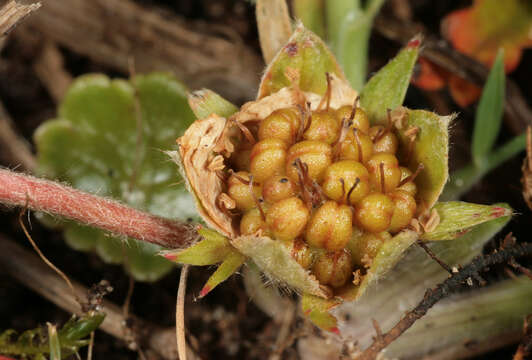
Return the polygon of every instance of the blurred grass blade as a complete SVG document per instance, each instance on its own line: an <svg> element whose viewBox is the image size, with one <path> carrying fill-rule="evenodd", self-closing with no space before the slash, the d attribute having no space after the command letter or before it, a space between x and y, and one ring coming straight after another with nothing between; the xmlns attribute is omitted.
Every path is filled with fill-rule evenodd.
<svg viewBox="0 0 532 360"><path fill-rule="evenodd" d="M526 134L524 133L509 141L505 144L493 151L486 159L482 167L478 167L472 164L456 171L450 175L450 180L443 192L440 200L445 201L455 200L465 193L485 175L521 152L525 150L526 144Z"/></svg>
<svg viewBox="0 0 532 360"><path fill-rule="evenodd" d="M50 360L61 360L61 347L59 337L57 331L56 326L49 323L47 323L48 332L48 336L50 349Z"/></svg>
<svg viewBox="0 0 532 360"><path fill-rule="evenodd" d="M259 36L263 57L266 63L270 63L279 50L286 44L292 33L290 18L288 8L285 0L257 0L256 5L256 17Z"/></svg>
<svg viewBox="0 0 532 360"><path fill-rule="evenodd" d="M387 109L395 109L402 104L407 91L415 64L417 60L421 43L421 39L415 36L399 54L373 76L365 86L362 91L361 96L361 105L367 112L372 124L385 124L387 120L386 115Z"/></svg>
<svg viewBox="0 0 532 360"><path fill-rule="evenodd" d="M304 26L322 38L325 38L325 27L324 20L325 22L324 0L293 0L292 5L293 12L296 18L303 22Z"/></svg>
<svg viewBox="0 0 532 360"><path fill-rule="evenodd" d="M332 1L327 1L327 13L329 41L333 50L345 72L347 78L354 89L358 91L362 90L366 80L369 51L369 39L374 17L380 9L385 0L373 0L368 2L365 9L362 8L359 1L334 0Z"/></svg>
<svg viewBox="0 0 532 360"><path fill-rule="evenodd" d="M327 29L327 35L328 41L333 51L338 57L337 49L339 37L340 38L344 25L345 19L349 17L352 12L362 12L362 8L359 0L329 0L325 2L325 9Z"/></svg>
<svg viewBox="0 0 532 360"><path fill-rule="evenodd" d="M502 120L505 91L504 56L503 50L500 50L494 63L484 87L480 101L476 112L472 148L473 161L477 166L481 166L486 160L498 136Z"/></svg>

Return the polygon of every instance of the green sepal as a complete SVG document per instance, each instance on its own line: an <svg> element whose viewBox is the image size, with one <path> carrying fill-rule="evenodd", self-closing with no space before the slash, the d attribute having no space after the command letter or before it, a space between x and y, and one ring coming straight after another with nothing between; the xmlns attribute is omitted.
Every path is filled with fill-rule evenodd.
<svg viewBox="0 0 532 360"><path fill-rule="evenodd" d="M431 208L437 201L448 179L448 149L449 143L448 126L455 116L440 116L432 112L421 110L413 110L407 109L406 115L403 121L402 129L397 132L400 144L400 151L399 158L402 163L408 162L408 167L414 172L421 163L424 167L415 180L418 189L417 194L417 199L420 206L419 210L422 211ZM415 143L411 147L410 139L403 133L411 127L416 127L419 131L415 138Z"/></svg>
<svg viewBox="0 0 532 360"><path fill-rule="evenodd" d="M300 303L303 315L309 319L313 323L321 329L335 333L339 333L336 317L329 313L330 310L342 302L339 298L329 299L325 299L315 296L307 294L303 294L301 297Z"/></svg>
<svg viewBox="0 0 532 360"><path fill-rule="evenodd" d="M391 240L385 242L379 249L360 285L357 290L355 298L353 300L360 298L371 284L376 282L393 268L404 255L407 249L418 240L418 235L416 232L408 230L403 230L403 231L394 236ZM350 301L351 294L347 294L343 297Z"/></svg>
<svg viewBox="0 0 532 360"><path fill-rule="evenodd" d="M168 162L165 154L160 150L175 146L175 140L195 118L186 100L186 88L170 74L154 73L147 75L140 75L130 80L112 80L102 74L92 74L81 76L74 81L58 109L58 118L44 122L36 131L34 137L37 148L38 174L64 181L79 189L119 199L131 206L165 217L184 219L197 216L194 210L192 196L186 191L176 175L174 165ZM96 250L104 260L112 263L127 262L127 268L138 281L155 281L173 268L171 263L156 255L161 247L128 239L116 239L102 231L89 229L72 222L63 222L69 245L80 250Z"/></svg>
<svg viewBox="0 0 532 360"><path fill-rule="evenodd" d="M451 240L458 238L466 233L474 226L502 217L507 217L512 215L512 210L507 204L483 205L456 201L450 202L441 202L436 204L434 208L438 213L440 220L439 224L433 231L427 232L421 235L421 239L428 241Z"/></svg>
<svg viewBox="0 0 532 360"><path fill-rule="evenodd" d="M235 250L233 250L227 255L225 259L211 276L200 292L199 297L204 297L218 285L229 278L233 274L245 263L246 257Z"/></svg>
<svg viewBox="0 0 532 360"><path fill-rule="evenodd" d="M267 68L260 84L257 99L262 98L276 92L285 87L297 84L302 91L312 92L323 96L327 88L327 82L326 73L334 74L341 79L346 81L343 73L334 56L323 41L316 35L299 23L288 42L279 52L270 63ZM287 70L299 72L298 82L294 84L291 81L286 75Z"/></svg>
<svg viewBox="0 0 532 360"><path fill-rule="evenodd" d="M197 266L213 265L222 262L234 249L227 238L215 231L203 227L197 232L204 238L190 247L180 250L163 251L161 254L167 259L176 263L187 264Z"/></svg>
<svg viewBox="0 0 532 360"><path fill-rule="evenodd" d="M280 242L266 237L240 236L230 241L232 245L243 254L251 258L258 267L268 276L273 280L277 280L285 284L301 293L306 293L322 297L327 297L328 295L324 288L319 284L318 280L293 259L290 252L287 247Z"/></svg>
<svg viewBox="0 0 532 360"><path fill-rule="evenodd" d="M238 111L237 107L213 91L206 89L202 89L188 94L188 102L197 119L204 119L212 114L216 114L222 117L229 117Z"/></svg>
<svg viewBox="0 0 532 360"><path fill-rule="evenodd" d="M368 82L362 90L360 101L370 120L371 124L387 124L387 109L394 109L402 105L407 91L416 61L418 57L421 40L418 38L414 38L408 44L398 55L376 73Z"/></svg>

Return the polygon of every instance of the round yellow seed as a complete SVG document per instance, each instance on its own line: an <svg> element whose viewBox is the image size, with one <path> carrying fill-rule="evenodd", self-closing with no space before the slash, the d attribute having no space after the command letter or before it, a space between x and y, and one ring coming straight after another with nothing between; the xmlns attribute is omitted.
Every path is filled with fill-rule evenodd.
<svg viewBox="0 0 532 360"><path fill-rule="evenodd" d="M299 183L299 176L295 160L299 158L302 162L308 166L308 173L311 179L321 182L323 178L326 169L332 162L332 149L328 144L320 141L306 140L293 145L288 151L286 159L286 172L289 178L296 183Z"/></svg>
<svg viewBox="0 0 532 360"><path fill-rule="evenodd" d="M254 180L260 183L273 175L284 173L286 158L286 144L281 140L273 138L269 138L260 141L255 144L250 155L250 171L254 178Z"/></svg>
<svg viewBox="0 0 532 360"><path fill-rule="evenodd" d="M282 240L291 240L296 238L302 234L309 217L309 211L303 202L303 201L296 197L291 197L280 201L270 206L266 213L266 223L274 238Z"/></svg>
<svg viewBox="0 0 532 360"><path fill-rule="evenodd" d="M355 223L364 230L374 233L385 231L389 228L395 207L393 201L386 195L379 193L372 193L364 198L355 205Z"/></svg>
<svg viewBox="0 0 532 360"><path fill-rule="evenodd" d="M308 224L305 238L308 244L315 247L323 248L330 251L335 251L343 249L349 240L352 234L352 212L350 207L345 205L341 205L334 201L327 201L313 214Z"/></svg>
<svg viewBox="0 0 532 360"><path fill-rule="evenodd" d="M335 163L327 168L322 186L323 191L330 199L346 203L354 204L360 200L368 194L370 190L369 173L365 167L360 163L353 160L343 160Z"/></svg>

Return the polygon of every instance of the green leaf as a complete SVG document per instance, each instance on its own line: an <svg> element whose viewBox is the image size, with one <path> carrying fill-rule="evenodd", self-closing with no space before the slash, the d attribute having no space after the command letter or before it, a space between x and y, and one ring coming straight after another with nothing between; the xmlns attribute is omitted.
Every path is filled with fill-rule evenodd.
<svg viewBox="0 0 532 360"><path fill-rule="evenodd" d="M512 215L512 209L507 206L495 205L484 205L461 202L443 202L435 204L434 209L439 213L440 221L437 227L432 231L422 234L421 238L428 241L447 240L452 240L458 238L468 232L474 226L502 217L507 217Z"/></svg>
<svg viewBox="0 0 532 360"><path fill-rule="evenodd" d="M48 324L48 328L40 327L23 332L20 336L16 337L16 332L12 330L6 330L0 334L0 354L13 356L36 360L47 359L65 359L78 352L80 348L88 345L89 343L87 336L101 325L105 317L104 313L92 311L80 317L73 316L58 330L55 325Z"/></svg>
<svg viewBox="0 0 532 360"><path fill-rule="evenodd" d="M361 104L368 114L371 124L385 124L387 121L386 113L388 109L394 109L402 105L408 88L414 67L418 57L421 40L418 38L413 38L409 43L400 53L374 75L364 87L361 94Z"/></svg>
<svg viewBox="0 0 532 360"><path fill-rule="evenodd" d="M408 166L413 172L421 163L424 167L416 179L416 183L418 188L417 197L418 203L421 203L420 211L431 208L438 199L448 179L448 148L449 144L448 135L448 127L454 116L439 116L432 112L421 110L407 110L407 115L405 119L402 131L398 132L401 147L400 158L403 162L408 161ZM410 140L404 133L405 130L415 127L419 130L412 148L410 144Z"/></svg>
<svg viewBox="0 0 532 360"><path fill-rule="evenodd" d="M209 279L200 292L200 298L205 296L211 291L218 285L229 278L233 274L243 265L246 260L246 257L237 251L234 250L228 254L225 259Z"/></svg>
<svg viewBox="0 0 532 360"><path fill-rule="evenodd" d="M197 232L204 238L197 243L182 250L175 250L165 251L161 254L166 258L177 263L194 265L197 266L212 265L223 261L234 249L227 238L216 232L207 228L203 228Z"/></svg>
<svg viewBox="0 0 532 360"><path fill-rule="evenodd" d="M61 339L66 342L69 341L78 341L89 336L91 332L95 331L101 324L105 318L105 313L94 312L84 315L79 318L73 316L59 331L59 335Z"/></svg>
<svg viewBox="0 0 532 360"><path fill-rule="evenodd" d="M226 118L232 115L238 111L237 107L214 92L208 89L203 89L190 93L188 96L188 102L197 119L203 119L209 116L213 113Z"/></svg>
<svg viewBox="0 0 532 360"><path fill-rule="evenodd" d="M298 82L297 84L301 90L315 93L321 95L325 93L327 87L326 72L334 74L345 81L345 78L342 71L333 55L321 39L313 33L300 24L295 30L288 42L279 52L268 66L262 79L259 89L257 100L278 91L282 88L292 85L291 81L286 75L287 69L299 72Z"/></svg>
<svg viewBox="0 0 532 360"><path fill-rule="evenodd" d="M171 75L160 73L138 76L131 80L111 80L103 75L93 74L80 77L74 81L58 110L58 118L44 122L34 133L40 174L67 182L79 189L119 199L132 206L164 217L184 219L197 216L194 209L192 196L185 190L172 164L162 150L175 146L175 140L195 118L187 103L186 88ZM125 242L108 236L103 232L65 221L64 226L68 243L76 249L85 250L95 249L107 262L126 262L128 271L138 280L155 281L173 268L171 263L156 255L161 249L157 246L129 239Z"/></svg>
<svg viewBox="0 0 532 360"><path fill-rule="evenodd" d="M474 131L473 130L472 153L474 163L478 166L484 163L494 144L499 133L503 114L505 91L504 51L500 50L491 70L483 90L476 113Z"/></svg>
<svg viewBox="0 0 532 360"><path fill-rule="evenodd" d="M289 250L280 241L276 241L266 237L241 236L231 241L232 245L243 254L251 258L258 267L268 276L273 280L282 282L301 293L306 293L322 297L326 297L328 295L320 285L316 278L306 270L293 259Z"/></svg>
<svg viewBox="0 0 532 360"><path fill-rule="evenodd" d="M325 38L324 7L323 0L293 0L292 3L293 11L295 18L300 19L306 28L313 32L321 38Z"/></svg>

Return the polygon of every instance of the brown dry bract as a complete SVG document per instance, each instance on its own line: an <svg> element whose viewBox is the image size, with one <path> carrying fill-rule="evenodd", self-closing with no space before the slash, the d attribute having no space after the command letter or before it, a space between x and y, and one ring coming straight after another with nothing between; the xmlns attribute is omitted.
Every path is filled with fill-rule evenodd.
<svg viewBox="0 0 532 360"><path fill-rule="evenodd" d="M196 121L190 126L182 137L178 139L180 157L185 174L191 188L199 203L198 211L208 224L228 237L234 237L235 233L230 216L218 207L218 199L223 190L222 179L218 176L219 166L211 167L212 162L219 163L219 153L227 150L224 137L227 120L214 114L205 119Z"/></svg>

